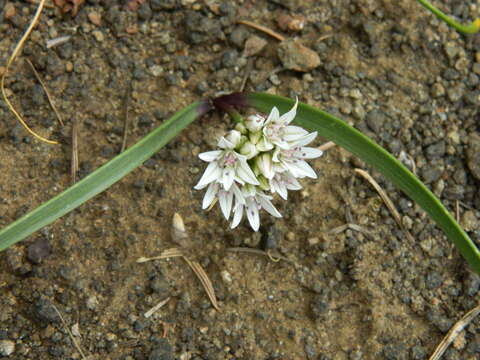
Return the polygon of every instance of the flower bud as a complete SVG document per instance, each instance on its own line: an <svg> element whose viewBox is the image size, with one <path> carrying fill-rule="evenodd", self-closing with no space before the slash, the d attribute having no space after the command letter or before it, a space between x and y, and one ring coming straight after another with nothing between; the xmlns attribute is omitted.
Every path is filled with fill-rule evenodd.
<svg viewBox="0 0 480 360"><path fill-rule="evenodd" d="M261 173L265 178L270 179L275 175L273 169L273 165L271 155L267 153L264 153L256 157L256 161L255 162L259 169Z"/></svg>
<svg viewBox="0 0 480 360"><path fill-rule="evenodd" d="M263 126L265 121L264 117L258 114L253 114L255 115L250 115L245 122L245 125L248 130L253 132L257 132L261 130Z"/></svg>
<svg viewBox="0 0 480 360"><path fill-rule="evenodd" d="M235 130L240 132L241 134L246 135L248 132L247 128L246 128L244 123L237 123L235 127Z"/></svg>
<svg viewBox="0 0 480 360"><path fill-rule="evenodd" d="M220 138L218 145L220 148L227 149L233 149L237 147L237 146L240 142L241 138L241 134L239 131L235 130L230 130L224 137Z"/></svg>
<svg viewBox="0 0 480 360"><path fill-rule="evenodd" d="M250 142L246 141L240 149L240 154L244 155L248 158L246 159L251 159L256 156L259 152L255 145Z"/></svg>
<svg viewBox="0 0 480 360"><path fill-rule="evenodd" d="M262 175L258 176L257 177L257 178L260 184L259 186L262 190L267 191L271 190L270 189L270 187L269 180Z"/></svg>

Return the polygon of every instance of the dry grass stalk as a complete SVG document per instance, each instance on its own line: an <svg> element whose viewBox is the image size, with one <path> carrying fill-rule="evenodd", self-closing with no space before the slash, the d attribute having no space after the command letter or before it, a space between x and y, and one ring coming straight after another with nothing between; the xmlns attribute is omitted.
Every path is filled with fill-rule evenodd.
<svg viewBox="0 0 480 360"><path fill-rule="evenodd" d="M130 80L130 84L126 87L124 99L124 125L122 143L120 151L121 154L126 148L127 143L128 127L129 122L128 119L128 112L129 104L131 96L132 88L132 83Z"/></svg>
<svg viewBox="0 0 480 360"><path fill-rule="evenodd" d="M154 313L164 306L166 304L167 304L170 299L170 297L167 297L167 298L163 300L146 312L145 311L144 317L147 318L148 318L154 314L152 313Z"/></svg>
<svg viewBox="0 0 480 360"><path fill-rule="evenodd" d="M480 305L479 305L470 311L463 317L452 327L431 356L428 360L439 360L441 356L442 356L449 346L461 332L480 312Z"/></svg>
<svg viewBox="0 0 480 360"><path fill-rule="evenodd" d="M227 252L231 252L246 253L258 255L268 257L271 261L275 262L279 262L281 260L287 262L296 266L299 265L294 262L283 256L281 256L277 255L273 256L270 251L265 251L257 249L250 248L244 247L232 247L226 249Z"/></svg>
<svg viewBox="0 0 480 360"><path fill-rule="evenodd" d="M76 176L78 169L79 171L78 154L78 121L74 118L72 125L72 144L71 165L71 175L72 183L76 183Z"/></svg>
<svg viewBox="0 0 480 360"><path fill-rule="evenodd" d="M216 310L220 311L220 308L216 299L215 292L212 283L204 270L198 262L189 260L185 255L183 258L187 263L199 279L207 294L212 304Z"/></svg>
<svg viewBox="0 0 480 360"><path fill-rule="evenodd" d="M337 145L334 142L330 141L328 142L327 142L318 147L319 150L323 151L323 152L328 150L333 147Z"/></svg>
<svg viewBox="0 0 480 360"><path fill-rule="evenodd" d="M64 124L61 116L57 109L51 96L46 86L33 64L29 59L26 59L27 63L29 64L37 79L41 85L43 89L44 90L50 105L56 116L59 122L63 127L65 125Z"/></svg>
<svg viewBox="0 0 480 360"><path fill-rule="evenodd" d="M150 261L154 260L158 260L165 259L172 257L179 257L184 256L180 248L172 248L170 249L164 250L159 256L147 258L148 257L141 257L136 260L137 263L141 263Z"/></svg>
<svg viewBox="0 0 480 360"><path fill-rule="evenodd" d="M280 41L286 40L285 39L285 37L270 29L261 25L245 20L240 20L236 23L242 24L263 32Z"/></svg>
<svg viewBox="0 0 480 360"><path fill-rule="evenodd" d="M38 7L36 12L29 26L22 37L17 44L6 65L5 70L0 79L0 86L2 93L3 98L9 108L16 117L17 119L27 131L29 133L33 136L42 141L46 143L53 144L58 144L58 142L44 138L36 133L29 127L20 114L14 107L8 98L6 93L5 86L5 79L9 69L12 64L20 52L25 42L29 36L34 27L38 21L46 1L47 0L41 0Z"/></svg>
<svg viewBox="0 0 480 360"><path fill-rule="evenodd" d="M71 339L81 356L83 360L87 360L87 358L83 352L80 346L70 330L65 320L60 312L54 304L52 304L52 306L60 318L64 327L68 333Z"/></svg>
<svg viewBox="0 0 480 360"><path fill-rule="evenodd" d="M409 241L414 242L414 238L410 233L404 226L402 222L401 217L390 198L388 196L380 186L373 178L372 176L365 171L357 168L355 172L365 178L375 189L377 191L394 218L398 225L405 233Z"/></svg>

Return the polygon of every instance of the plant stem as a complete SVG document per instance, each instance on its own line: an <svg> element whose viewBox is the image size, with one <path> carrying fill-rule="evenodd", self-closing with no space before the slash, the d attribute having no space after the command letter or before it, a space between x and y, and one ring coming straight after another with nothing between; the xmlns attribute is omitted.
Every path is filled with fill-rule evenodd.
<svg viewBox="0 0 480 360"><path fill-rule="evenodd" d="M458 31L467 34L473 34L477 33L480 29L480 18L474 20L471 24L467 25L463 25L458 22L452 18L448 16L434 6L427 0L417 0L418 2L430 11L440 19Z"/></svg>

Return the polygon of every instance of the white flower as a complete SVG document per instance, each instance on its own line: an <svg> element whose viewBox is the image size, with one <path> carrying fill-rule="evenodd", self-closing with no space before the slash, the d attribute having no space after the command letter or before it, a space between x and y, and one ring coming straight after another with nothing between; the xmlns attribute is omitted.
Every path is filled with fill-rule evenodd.
<svg viewBox="0 0 480 360"><path fill-rule="evenodd" d="M232 229L238 226L243 217L243 212L245 211L250 225L254 231L258 231L260 224L259 210L264 209L273 216L279 218L282 216L270 201L272 197L265 194L260 190L253 186L246 185L241 188L244 202L237 201L234 208L234 214L231 226Z"/></svg>
<svg viewBox="0 0 480 360"><path fill-rule="evenodd" d="M257 146L260 151L270 151L276 146L283 149L288 149L290 146L290 142L294 142L308 134L308 132L302 128L297 126L289 125L295 117L298 103L298 98L293 107L286 113L280 116L278 109L274 106L265 122L262 131L262 137L258 143Z"/></svg>
<svg viewBox="0 0 480 360"><path fill-rule="evenodd" d="M290 172L294 177L299 178L308 177L316 179L317 177L316 173L304 159L311 159L319 157L324 153L320 150L315 148L305 147L304 146L311 142L316 137L317 133L313 132L301 138L292 144L291 145L292 147L288 149L277 148L274 152L272 158L273 162L277 165L281 165L284 169Z"/></svg>
<svg viewBox="0 0 480 360"><path fill-rule="evenodd" d="M273 178L269 180L270 189L272 193L277 193L285 200L287 200L288 194L288 190L300 190L302 187L290 171L284 171L282 172L277 172Z"/></svg>
<svg viewBox="0 0 480 360"><path fill-rule="evenodd" d="M223 185L224 189L228 191L235 180L241 184L249 183L257 186L259 183L247 162L247 157L238 153L234 150L236 146L240 144L242 136L239 131L231 130L225 137L221 137L217 145L223 149L200 153L199 158L209 163L202 177L194 188L198 190L202 189L212 182L217 182Z"/></svg>
<svg viewBox="0 0 480 360"><path fill-rule="evenodd" d="M235 130L231 130L225 136L220 138L218 145L220 148L233 150L234 149L240 144L242 134L239 131Z"/></svg>
<svg viewBox="0 0 480 360"><path fill-rule="evenodd" d="M234 196L237 203L245 203L245 201L242 193L238 187L235 183L232 185L228 191L223 188L220 183L216 182L212 182L208 187L202 202L202 209L207 209L218 199L224 217L228 220L231 212Z"/></svg>

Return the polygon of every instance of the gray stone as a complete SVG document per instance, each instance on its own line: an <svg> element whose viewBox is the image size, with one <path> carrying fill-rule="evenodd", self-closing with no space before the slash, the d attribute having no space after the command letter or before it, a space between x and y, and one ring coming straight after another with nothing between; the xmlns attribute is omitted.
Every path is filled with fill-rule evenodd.
<svg viewBox="0 0 480 360"><path fill-rule="evenodd" d="M278 56L282 63L287 69L292 70L303 72L307 72L312 70L320 65L321 63L320 59L317 53L301 44L299 42L292 39L286 39L279 44L278 51Z"/></svg>
<svg viewBox="0 0 480 360"><path fill-rule="evenodd" d="M467 158L467 164L470 171L473 176L478 180L480 180L480 136L476 134L472 134L469 138L466 152Z"/></svg>

